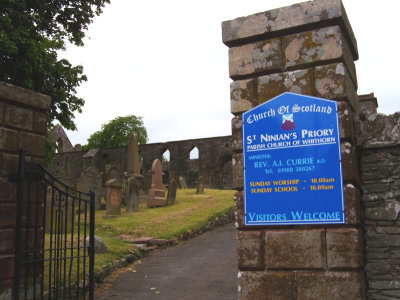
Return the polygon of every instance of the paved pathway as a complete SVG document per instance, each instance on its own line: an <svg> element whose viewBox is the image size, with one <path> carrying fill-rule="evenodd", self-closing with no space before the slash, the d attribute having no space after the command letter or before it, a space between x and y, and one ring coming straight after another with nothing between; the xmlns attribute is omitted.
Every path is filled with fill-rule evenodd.
<svg viewBox="0 0 400 300"><path fill-rule="evenodd" d="M230 300L237 299L237 265L236 250L235 229L233 224L229 224L189 240L178 246L155 251L147 257L143 258L141 264L135 265L136 273L129 271L119 276L114 282L111 288L103 295L95 299L133 299L144 300L148 299L199 300Z"/></svg>

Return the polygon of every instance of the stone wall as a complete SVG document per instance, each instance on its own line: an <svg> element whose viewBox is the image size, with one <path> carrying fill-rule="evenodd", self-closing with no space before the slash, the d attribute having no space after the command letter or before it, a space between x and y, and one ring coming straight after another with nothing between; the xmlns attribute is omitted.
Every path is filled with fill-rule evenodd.
<svg viewBox="0 0 400 300"><path fill-rule="evenodd" d="M174 171L178 176L184 176L190 187L194 187L198 176L202 174L206 179L206 186L213 188L217 188L228 189L232 188L232 161L231 136L223 136L208 138L196 139L139 145L139 153L141 157L142 174L146 174L151 168L152 164L155 159L162 159L163 154L168 150L170 153L170 159L168 163L164 163L164 183L168 183ZM53 160L49 166L49 171L57 177L73 184L77 181L83 171L89 167L94 166L101 172L106 172L107 166L115 167L119 169L122 177L127 168L127 147L118 147L120 148L93 149L88 152L77 151L60 153L55 154ZM190 151L196 147L199 151L199 159L190 159Z"/></svg>
<svg viewBox="0 0 400 300"><path fill-rule="evenodd" d="M369 115L361 123L361 132L363 139L363 144L360 153L362 202L364 209L364 228L366 247L366 268L368 292L368 300L400 299L400 219L399 215L400 209L400 112L389 116L374 114Z"/></svg>
<svg viewBox="0 0 400 300"><path fill-rule="evenodd" d="M354 62L358 58L357 45L343 6L340 0L315 0L231 20L222 23L222 40L229 48L229 73L232 80L231 87L232 136L233 162L233 185L238 191L235 196L235 214L237 227L239 280L239 299L365 299L365 290L363 264L363 241L361 225L358 160L356 154L355 117L359 112L359 105L356 93L357 83ZM344 186L345 215L346 223L342 225L316 226L272 226L256 227L244 226L243 166L242 141L242 113L284 92L294 92L338 101Z"/></svg>
<svg viewBox="0 0 400 300"><path fill-rule="evenodd" d="M15 237L16 215L16 184L9 179L17 174L19 163L19 150L25 151L27 161L33 161L44 164L45 150L45 138L47 117L46 112L50 107L51 99L47 96L4 83L0 81L0 238L1 242L0 251L0 298L5 297L10 297L10 290L12 286L14 271L14 258L15 248L14 241ZM26 236L25 231L22 236Z"/></svg>

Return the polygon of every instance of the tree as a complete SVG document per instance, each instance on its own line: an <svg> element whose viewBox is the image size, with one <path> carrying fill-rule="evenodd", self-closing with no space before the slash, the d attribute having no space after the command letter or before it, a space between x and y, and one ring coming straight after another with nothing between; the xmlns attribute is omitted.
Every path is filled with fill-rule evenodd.
<svg viewBox="0 0 400 300"><path fill-rule="evenodd" d="M87 150L95 148L122 147L128 145L129 135L134 131L137 135L139 144L145 144L148 140L147 132L141 117L139 117L132 115L122 117L118 117L112 120L107 123L102 125L101 130L94 133L88 138L88 144L83 146L82 145L82 150Z"/></svg>
<svg viewBox="0 0 400 300"><path fill-rule="evenodd" d="M73 120L75 112L81 112L81 108L84 104L84 100L76 96L76 88L87 79L83 72L83 66L72 66L67 59L58 60L57 51L65 50L67 41L78 46L83 46L83 39L87 30L95 15L99 15L106 3L110 3L110 0L0 0L0 80L6 82L48 95L52 98L52 104L48 119L49 129L53 120L57 119L65 129L76 130L76 126Z"/></svg>

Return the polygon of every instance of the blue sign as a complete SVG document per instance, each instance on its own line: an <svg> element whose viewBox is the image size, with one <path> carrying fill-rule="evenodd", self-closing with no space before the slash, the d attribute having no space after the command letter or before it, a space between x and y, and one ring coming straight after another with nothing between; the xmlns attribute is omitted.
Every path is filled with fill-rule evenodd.
<svg viewBox="0 0 400 300"><path fill-rule="evenodd" d="M336 224L345 222L344 213L343 187L339 130L337 108L337 102L313 97L289 93L285 93L248 111L243 114L244 191L245 195L245 225L252 225Z"/></svg>

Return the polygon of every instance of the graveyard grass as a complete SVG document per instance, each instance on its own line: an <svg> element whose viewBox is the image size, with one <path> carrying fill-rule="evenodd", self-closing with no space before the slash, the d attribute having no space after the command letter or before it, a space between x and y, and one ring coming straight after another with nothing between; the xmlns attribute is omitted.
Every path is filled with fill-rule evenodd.
<svg viewBox="0 0 400 300"><path fill-rule="evenodd" d="M95 230L95 235L103 238L106 243L109 250L106 254L95 254L95 273L100 270L103 266L108 264L115 260L120 259L127 255L129 250L137 251L132 244L122 241L119 237L121 234L142 237L148 237L164 239L172 239L189 230L195 230L199 229L209 221L222 214L231 211L234 205L233 198L235 191L229 190L221 190L205 189L205 193L201 195L196 195L196 189L186 189L184 190L178 189L175 204L170 206L155 208L147 208L145 203L140 203L140 209L138 212L126 213L123 207L121 217L104 219L105 211L96 211Z"/></svg>

